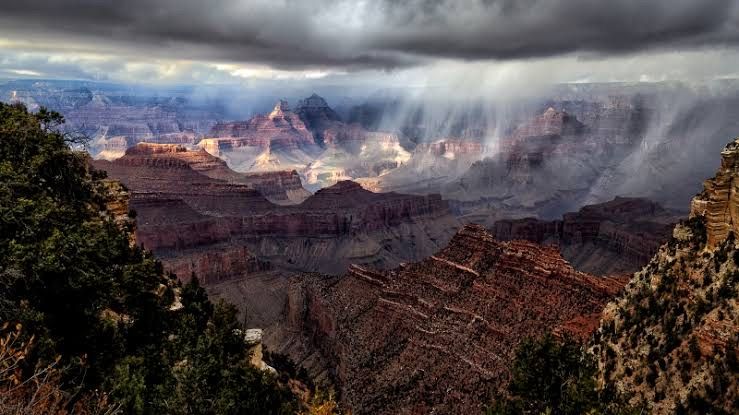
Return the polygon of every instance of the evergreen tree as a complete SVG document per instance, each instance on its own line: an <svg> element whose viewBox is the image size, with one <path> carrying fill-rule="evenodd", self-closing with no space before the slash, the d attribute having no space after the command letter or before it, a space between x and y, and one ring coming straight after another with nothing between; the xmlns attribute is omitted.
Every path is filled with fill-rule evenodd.
<svg viewBox="0 0 739 415"><path fill-rule="evenodd" d="M234 306L223 304L214 307L195 277L182 288L173 276L165 275L161 265L151 254L131 245L132 231L125 224L117 223L106 206L113 196L103 173L93 170L85 153L73 151L70 146L79 142L57 130L64 120L59 114L42 110L32 115L21 105L0 104L0 322L20 323L26 338L34 337L35 350L24 362L29 373L60 356L64 372L61 387L81 392L104 388L125 413L285 414L293 409L292 395L270 375L251 366ZM182 307L176 306L176 291L180 293Z"/></svg>

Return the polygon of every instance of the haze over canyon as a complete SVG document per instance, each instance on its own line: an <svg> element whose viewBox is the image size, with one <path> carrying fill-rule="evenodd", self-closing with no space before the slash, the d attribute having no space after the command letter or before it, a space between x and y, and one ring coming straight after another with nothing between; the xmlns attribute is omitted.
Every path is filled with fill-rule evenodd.
<svg viewBox="0 0 739 415"><path fill-rule="evenodd" d="M739 44L739 3L731 0L641 2L430 0L365 2L352 0L220 0L207 7L195 1L108 2L32 0L3 5L0 32L0 414L481 414L731 414L739 412Z"/></svg>

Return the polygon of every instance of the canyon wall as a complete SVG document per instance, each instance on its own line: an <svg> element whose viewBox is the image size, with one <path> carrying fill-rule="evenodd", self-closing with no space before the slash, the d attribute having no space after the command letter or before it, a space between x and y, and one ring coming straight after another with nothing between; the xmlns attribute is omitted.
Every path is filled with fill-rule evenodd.
<svg viewBox="0 0 739 415"><path fill-rule="evenodd" d="M739 174L736 165L739 141L732 141L721 151L721 164L715 176L705 182L705 190L693 199L691 206L691 218L677 225L670 239L651 260L627 285L623 294L606 306L600 327L596 333L591 350L597 355L601 381L610 383L634 405L645 405L649 412L659 415L681 413L736 413L739 408L739 289L739 252L735 236L737 232L735 187Z"/></svg>
<svg viewBox="0 0 739 415"><path fill-rule="evenodd" d="M271 338L295 339L268 345L290 355L320 378L333 380L341 393L342 401L357 414L434 413L460 414L479 411L507 381L509 367L516 344L527 336L536 336L550 330L562 335L567 333L584 339L597 325L601 308L626 282L622 279L599 278L575 271L554 249L529 242L498 242L480 226L467 225L439 252L419 262L403 264L393 270L381 271L354 265L344 277L333 278L312 274L295 278L288 292L286 323L272 329Z"/></svg>
<svg viewBox="0 0 739 415"><path fill-rule="evenodd" d="M739 139L726 145L721 154L721 164L715 176L704 181L704 190L691 201L691 217L701 216L705 218L705 224L707 232L707 240L708 246L713 248L726 239L729 233L733 232L735 236L739 234L739 183L737 179L739 168Z"/></svg>
<svg viewBox="0 0 739 415"><path fill-rule="evenodd" d="M519 239L542 243L557 245L565 258L579 270L600 275L636 272L648 262L662 244L670 238L674 224L681 220L681 215L664 209L658 204L644 199L618 197L611 201L601 204L585 206L577 212L564 213L562 220L545 221L532 218L496 221L490 230L497 240L514 240Z"/></svg>
<svg viewBox="0 0 739 415"><path fill-rule="evenodd" d="M297 271L318 271L337 274L344 272L351 263L370 264L377 267L391 267L408 260L418 260L439 250L457 230L458 224L439 195L417 196L393 193L379 194L362 189L360 185L347 181L319 191L298 204L273 204L260 193L261 189L272 186L288 197L290 186L297 186L294 173L276 173L244 174L233 172L222 161L203 151L192 151L176 145L140 144L128 150L125 156L111 162L96 160L93 164L127 186L131 193L131 206L137 213L137 238L140 244L155 252L171 270L179 272L182 279L187 279L193 271L205 272L200 278L208 283L268 269L267 263L278 269Z"/></svg>

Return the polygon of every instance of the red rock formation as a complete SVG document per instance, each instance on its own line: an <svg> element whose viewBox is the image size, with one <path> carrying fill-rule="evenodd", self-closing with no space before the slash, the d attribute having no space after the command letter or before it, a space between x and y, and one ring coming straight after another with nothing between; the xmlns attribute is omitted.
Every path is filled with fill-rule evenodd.
<svg viewBox="0 0 739 415"><path fill-rule="evenodd" d="M164 258L193 257L196 250L219 251L226 244L245 246L261 260L273 262L275 266L287 269L341 273L353 262L371 264L381 267L394 266L403 261L419 259L436 251L453 235L459 225L450 213L447 204L438 195L420 196L372 193L351 182L342 182L331 188L323 189L300 204L279 206L269 202L252 187L266 187L288 182L293 175L275 178L275 174L245 175L231 172L218 160L204 152L193 152L176 145L141 145L129 150L127 155L112 162L96 161L95 166L124 183L132 192L132 206L138 213L137 237L140 243ZM230 260L226 252L221 252L222 265L209 267L204 265L198 268L213 271L203 279L215 281L226 277L216 274L218 270L250 269L246 265L232 266L225 264Z"/></svg>
<svg viewBox="0 0 739 415"><path fill-rule="evenodd" d="M224 151L233 151L240 147L256 147L266 150L287 150L310 149L316 145L313 136L298 115L290 111L286 101L279 101L269 115L258 115L245 122L220 123L214 126L209 135L214 138L200 143L207 150L217 156Z"/></svg>
<svg viewBox="0 0 739 415"><path fill-rule="evenodd" d="M481 227L467 224L442 251L420 262L402 265L394 270L379 272L356 265L342 278L303 277L293 282L300 288L289 296L287 320L295 324L286 330L299 330L303 343L291 343L285 349L293 358L334 379L340 390L343 402L357 414L438 413L479 413L497 389L505 385L515 345L525 337L539 335L550 330L585 338L597 325L600 311L605 303L617 293L626 281L596 277L575 271L554 249L527 242L498 242Z"/></svg>
<svg viewBox="0 0 739 415"><path fill-rule="evenodd" d="M739 236L739 183L736 179L739 171L739 139L727 144L721 154L721 165L715 176L704 182L704 190L691 201L691 216L705 216L708 246L713 248L725 240L730 231Z"/></svg>
<svg viewBox="0 0 739 415"><path fill-rule="evenodd" d="M176 175L183 174L182 180L191 180L197 183L219 183L237 186L242 185L247 188L256 190L270 201L283 204L302 202L310 193L303 188L297 171L276 171L250 174L238 173L230 169L224 161L202 150L189 150L184 146L172 144L143 144L127 149L125 156L104 167L105 163L98 163L102 168L117 176L126 184L134 180L158 180L164 188L170 187L168 180L178 180L171 176L157 177L153 170L157 166L170 169ZM141 183L133 187L155 190L155 184ZM178 183L172 183L173 189L177 188ZM169 193L175 192L171 188Z"/></svg>
<svg viewBox="0 0 739 415"><path fill-rule="evenodd" d="M642 268L657 251L660 245L668 240L672 233L672 227L679 221L680 216L663 208L658 204L643 199L618 197L609 202L584 207L578 212L565 213L562 220L546 221L531 218L496 221L492 228L493 235L499 240L512 240L519 239L542 243L552 243L558 245L567 259L578 269L596 274L633 273Z"/></svg>
<svg viewBox="0 0 739 415"><path fill-rule="evenodd" d="M501 144L502 151L514 151L516 146L526 145L533 140L538 141L552 140L557 137L577 135L584 131L584 125L578 121L576 117L570 115L563 111L558 111L551 107L542 114L532 119L531 121L520 126L509 136L504 139Z"/></svg>

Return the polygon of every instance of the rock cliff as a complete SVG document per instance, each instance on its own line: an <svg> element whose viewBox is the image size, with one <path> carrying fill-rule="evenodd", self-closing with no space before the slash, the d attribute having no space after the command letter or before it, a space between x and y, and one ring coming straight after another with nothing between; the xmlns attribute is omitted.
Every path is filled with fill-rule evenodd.
<svg viewBox="0 0 739 415"><path fill-rule="evenodd" d="M277 103L272 111L266 115L257 115L246 121L220 123L214 126L206 139L200 141L198 145L215 156L222 158L233 168L238 171L255 171L299 169L309 162L320 152L320 148L316 143L312 133L298 115L290 110L287 102L282 100Z"/></svg>
<svg viewBox="0 0 739 415"><path fill-rule="evenodd" d="M337 123L341 121L340 116L331 108L323 98L314 93L309 97L298 102L295 111L314 134L317 142L321 145L325 145L325 131ZM330 138L330 142L336 139Z"/></svg>
<svg viewBox="0 0 739 415"><path fill-rule="evenodd" d="M529 242L498 242L480 226L467 225L439 252L419 262L404 264L390 271L378 271L354 265L344 277L328 278L315 275L296 278L288 296L286 325L276 330L286 330L285 337L298 336L295 342L281 343L284 351L319 375L335 381L345 404L357 414L434 413L462 413L477 412L508 379L508 369L516 344L526 336L537 335L549 330L585 338L596 327L602 306L618 292L625 281L596 277L575 271L554 249Z"/></svg>
<svg viewBox="0 0 739 415"><path fill-rule="evenodd" d="M496 221L490 229L497 240L512 240L521 239L541 243L557 245L566 259L578 270L600 275L624 273L633 273L641 269L657 251L660 246L670 238L674 224L681 219L680 215L662 208L659 204L644 199L618 197L611 201L601 204L585 206L577 212L564 213L562 220L546 221L533 218Z"/></svg>
<svg viewBox="0 0 739 415"><path fill-rule="evenodd" d="M416 146L411 153L409 159L395 169L376 178L368 178L361 180L368 188L386 191L409 191L415 193L432 193L441 191L441 184L450 182L458 178L468 170L472 164L482 158L485 148L480 141L473 139L447 138L427 143L421 143Z"/></svg>
<svg viewBox="0 0 739 415"><path fill-rule="evenodd" d="M704 190L691 201L691 216L697 216L704 217L706 223L707 243L710 248L714 248L724 241L730 232L739 235L739 183L737 179L739 175L739 138L727 145L721 153L721 165L715 176L704 182Z"/></svg>
<svg viewBox="0 0 739 415"><path fill-rule="evenodd" d="M276 171L257 173L238 173L230 169L224 161L202 150L190 150L181 145L171 144L148 144L142 143L128 149L124 156L110 163L97 162L99 167L120 178L124 183L130 183L131 187L146 188L150 190L161 189L172 186L168 192L171 193L182 184L177 182L176 175L181 174L183 180L189 180L202 184L207 183L214 186L219 183L225 186L231 186L235 189L246 188L255 190L274 203L285 204L302 202L310 193L304 189L296 171ZM154 182L150 184L143 183L148 180L156 181L160 186ZM165 176L157 177L157 172L164 173ZM169 179L176 181L168 184Z"/></svg>
<svg viewBox="0 0 739 415"><path fill-rule="evenodd" d="M629 102L552 102L558 108L550 107L538 115L525 119L515 128L508 132L503 131L500 138L494 141L486 158L471 165L468 171L440 188L445 198L458 200L458 214L476 217L499 213L503 215L527 213L538 217L555 218L566 212L587 204L601 203L612 198L614 194L633 194L625 189L617 193L618 185L626 173L619 173L618 177L612 172L640 150L638 145L642 142L646 123L636 105ZM642 121L620 125L618 121L632 115Z"/></svg>
<svg viewBox="0 0 739 415"><path fill-rule="evenodd" d="M722 154L722 163L715 177L706 181L705 190L693 199L690 219L676 226L672 237L626 287L624 293L605 308L602 322L593 342L593 351L598 356L601 380L612 384L634 403L646 401L651 412L657 414L690 413L736 413L739 409L739 268L739 252L736 241L733 190L739 172L735 168L737 141L727 144Z"/></svg>

